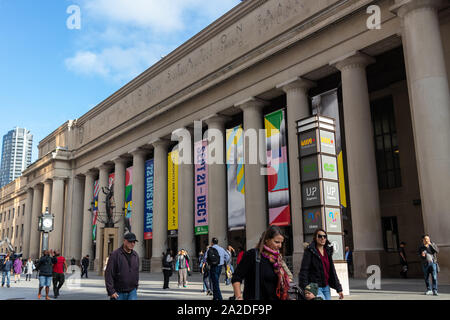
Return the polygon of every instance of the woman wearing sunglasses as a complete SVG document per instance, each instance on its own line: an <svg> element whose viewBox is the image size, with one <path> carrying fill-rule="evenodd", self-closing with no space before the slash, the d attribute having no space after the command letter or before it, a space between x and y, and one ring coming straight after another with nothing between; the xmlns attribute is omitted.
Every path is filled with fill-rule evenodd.
<svg viewBox="0 0 450 320"><path fill-rule="evenodd" d="M322 229L317 229L314 233L313 240L304 252L299 278L299 285L304 289L309 283L317 283L319 286L317 296L325 300L331 300L330 287L337 291L340 299L344 298L342 287L337 276L334 264L332 258L333 248L327 238L326 232Z"/></svg>

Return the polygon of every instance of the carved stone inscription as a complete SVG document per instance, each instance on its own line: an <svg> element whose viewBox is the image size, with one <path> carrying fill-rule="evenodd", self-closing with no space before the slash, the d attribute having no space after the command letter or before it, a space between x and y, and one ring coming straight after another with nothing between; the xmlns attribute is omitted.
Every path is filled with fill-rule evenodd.
<svg viewBox="0 0 450 320"><path fill-rule="evenodd" d="M109 107L104 113L114 114L116 116L108 117L101 114L90 120L88 139L86 132L84 142L91 141L106 131L105 121L109 122L107 128L115 127L139 113L154 105L229 63L296 25L316 13L342 0L317 0L313 1L291 0L280 0L278 1L268 1L203 44L198 47L163 71L157 74L144 85L137 89L122 100Z"/></svg>

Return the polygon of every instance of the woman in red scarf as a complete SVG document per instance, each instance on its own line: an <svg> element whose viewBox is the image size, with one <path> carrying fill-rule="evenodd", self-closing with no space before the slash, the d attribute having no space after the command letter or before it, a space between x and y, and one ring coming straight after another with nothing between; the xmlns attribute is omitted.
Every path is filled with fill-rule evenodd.
<svg viewBox="0 0 450 320"><path fill-rule="evenodd" d="M234 294L236 300L253 300L258 298L262 300L288 300L288 295L289 283L292 279L292 275L286 265L281 254L284 240L284 236L280 228L276 226L270 226L262 235L258 244L255 248L251 249L244 254L241 261L236 269L232 279ZM259 265L259 279L256 279L256 266ZM241 295L241 283L245 281L244 291ZM259 295L255 292L259 286ZM260 261L258 265L256 261L257 257ZM256 281L260 281L258 287Z"/></svg>

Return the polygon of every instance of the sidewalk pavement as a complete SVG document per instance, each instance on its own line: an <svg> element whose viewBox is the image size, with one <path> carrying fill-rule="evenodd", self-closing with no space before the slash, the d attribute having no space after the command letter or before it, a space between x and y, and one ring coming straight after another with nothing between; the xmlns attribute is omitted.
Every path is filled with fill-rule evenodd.
<svg viewBox="0 0 450 320"><path fill-rule="evenodd" d="M368 290L365 279L350 279L350 296L346 296L344 300L450 300L450 285L439 285L439 296L424 296L425 286L423 279L381 279L381 290ZM138 294L138 300L211 300L213 296L208 296L201 292L202 288L202 281L200 273L193 273L188 279L187 288L177 288L177 277L174 272L169 285L170 289L162 290L163 280L163 273L141 273ZM106 294L104 279L92 273L88 279L75 278L71 275L66 275L66 281L57 300L109 300ZM0 300L37 300L38 280L34 277L30 282L22 280L16 284L12 281L11 288L0 288ZM223 274L220 282L223 299L226 300L233 295L232 285L225 285ZM49 295L53 300L53 291L51 286ZM337 301L337 296L332 298ZM45 295L44 288L42 292Z"/></svg>

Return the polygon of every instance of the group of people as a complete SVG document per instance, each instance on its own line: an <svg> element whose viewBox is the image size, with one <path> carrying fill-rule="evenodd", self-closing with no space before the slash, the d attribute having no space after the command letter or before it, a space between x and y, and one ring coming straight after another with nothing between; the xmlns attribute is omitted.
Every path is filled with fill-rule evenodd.
<svg viewBox="0 0 450 320"><path fill-rule="evenodd" d="M336 291L340 299L344 299L343 289L338 277L333 260L333 247L328 238L327 232L320 228L315 230L312 242L305 247L297 284L284 259L284 243L285 237L280 227L271 225L261 236L259 242L256 247L246 251L241 250L237 256L237 264L236 269L228 275L228 269L232 270L231 258L236 255L233 248L229 246L225 249L218 245L218 238L213 238L205 253L201 252L199 256L199 265L203 278L203 291L213 295L213 300L222 300L219 279L225 265L227 278L230 276L235 300L288 300L293 299L316 300L331 300L331 288ZM105 282L108 295L112 300L136 300L139 281L139 255L133 250L137 237L131 232L124 236L123 246L111 253L105 272ZM423 235L423 245L419 248L427 289L426 295L431 294L437 295L437 275L439 268L437 261L438 246L430 241L429 235ZM181 249L174 259L171 249L162 255L162 268L164 275L164 289L169 288L169 280L174 268L178 273L178 286L187 287L186 275L191 269L191 260L186 250ZM347 262L351 259L348 248L345 253ZM400 255L406 263L405 251L401 249ZM428 278L432 275L432 285L431 287ZM242 283L245 287L242 293Z"/></svg>
<svg viewBox="0 0 450 320"><path fill-rule="evenodd" d="M9 289L11 285L11 275L14 274L14 282L16 283L21 280L21 274L24 274L26 276L25 281L31 281L32 276L33 272L36 268L34 263L30 257L28 260L23 260L19 257L12 260L10 254L7 254L4 259L0 263L0 270L2 273L2 288L6 284Z"/></svg>

